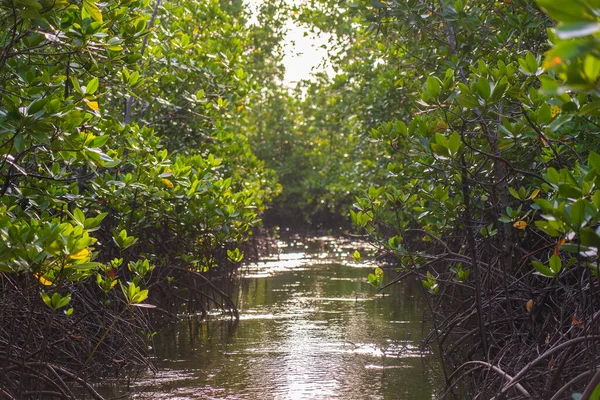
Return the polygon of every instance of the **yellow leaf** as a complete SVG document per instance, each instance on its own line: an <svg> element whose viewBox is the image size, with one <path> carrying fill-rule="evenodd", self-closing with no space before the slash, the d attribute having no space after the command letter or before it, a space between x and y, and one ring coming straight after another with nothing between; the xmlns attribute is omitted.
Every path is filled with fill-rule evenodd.
<svg viewBox="0 0 600 400"><path fill-rule="evenodd" d="M169 179L163 178L161 180L163 184L169 188L174 188L174 185Z"/></svg>
<svg viewBox="0 0 600 400"><path fill-rule="evenodd" d="M237 108L238 111L240 111L244 109L244 105L239 105Z"/></svg>
<svg viewBox="0 0 600 400"><path fill-rule="evenodd" d="M540 190L539 189L535 189L527 199L533 199L537 197L540 192Z"/></svg>
<svg viewBox="0 0 600 400"><path fill-rule="evenodd" d="M435 129L436 132L440 132L445 130L448 129L448 125L443 121L438 121L438 122Z"/></svg>
<svg viewBox="0 0 600 400"><path fill-rule="evenodd" d="M557 116L561 111L561 109L560 107L556 105L552 105L551 108L551 117L553 118Z"/></svg>
<svg viewBox="0 0 600 400"><path fill-rule="evenodd" d="M84 248L71 254L70 257L71 259L78 260L82 260L87 258L90 254L89 250L88 250Z"/></svg>
<svg viewBox="0 0 600 400"><path fill-rule="evenodd" d="M84 99L89 108L95 111L100 111L98 102L94 101L90 101L86 99Z"/></svg>
<svg viewBox="0 0 600 400"><path fill-rule="evenodd" d="M533 302L534 303L532 299L528 300L530 301L527 301L526 305L524 306L526 306L526 310L529 312L531 312L533 306Z"/></svg>
<svg viewBox="0 0 600 400"><path fill-rule="evenodd" d="M377 267L375 270L375 276L383 276L384 272L380 267Z"/></svg>
<svg viewBox="0 0 600 400"><path fill-rule="evenodd" d="M45 278L41 275L37 273L34 273L34 277L35 277L39 280L41 284L47 286L51 286L53 283L49 280Z"/></svg>
<svg viewBox="0 0 600 400"><path fill-rule="evenodd" d="M198 34L199 30L197 27L193 30L193 34L195 35Z"/></svg>
<svg viewBox="0 0 600 400"><path fill-rule="evenodd" d="M515 222L513 225L515 228L523 230L524 229L527 227L527 223L525 221L522 220Z"/></svg>

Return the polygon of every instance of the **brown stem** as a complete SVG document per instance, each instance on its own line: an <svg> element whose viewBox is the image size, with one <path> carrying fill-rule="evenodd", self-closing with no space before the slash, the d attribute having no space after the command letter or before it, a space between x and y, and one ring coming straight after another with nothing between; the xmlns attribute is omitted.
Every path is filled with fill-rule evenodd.
<svg viewBox="0 0 600 400"><path fill-rule="evenodd" d="M476 365L486 367L491 370L497 373L501 376L505 378L506 380L510 381L514 378L508 374L498 367L487 362L479 361L469 361L464 363L456 369L448 379L448 384L451 384L452 378L460 371L464 368L471 365ZM531 394L521 385L517 383L514 387L524 395L531 398Z"/></svg>
<svg viewBox="0 0 600 400"><path fill-rule="evenodd" d="M547 351L538 357L534 360L530 362L517 373L501 390L498 398L502 398L503 395L514 385L525 376L530 369L543 361L548 357L558 352L566 349L576 344L581 342L585 342L589 340L600 340L600 336L582 336L566 341Z"/></svg>
<svg viewBox="0 0 600 400"><path fill-rule="evenodd" d="M589 383L584 391L580 400L588 400L590 399L592 394L597 386L600 385L600 368L593 377Z"/></svg>
<svg viewBox="0 0 600 400"><path fill-rule="evenodd" d="M488 360L489 356L488 352L487 333L484 324L484 318L482 306L481 283L481 275L480 266L478 262L477 249L475 238L472 226L473 223L471 211L470 196L470 189L468 181L466 162L465 163L464 154L461 158L461 177L462 183L463 201L465 208L463 215L464 228L466 232L467 244L471 256L473 269L473 278L475 283L476 303L481 340L485 359Z"/></svg>

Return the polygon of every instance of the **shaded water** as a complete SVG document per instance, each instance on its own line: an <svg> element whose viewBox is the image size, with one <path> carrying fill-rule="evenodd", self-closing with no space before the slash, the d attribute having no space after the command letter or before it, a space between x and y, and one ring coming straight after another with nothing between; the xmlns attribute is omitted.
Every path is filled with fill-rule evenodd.
<svg viewBox="0 0 600 400"><path fill-rule="evenodd" d="M384 297L367 283L367 274L372 271L373 265L355 264L350 254L362 244L328 237L290 239L279 243L280 254L244 268L241 274L236 300L240 311L240 322L214 317L205 322L185 321L155 336L156 364L162 372L134 383L132 398L159 399L435 399L435 387L441 380L436 357L419 349L420 340L428 329L421 324L424 308L417 282L393 286ZM385 275L396 275L392 270Z"/></svg>

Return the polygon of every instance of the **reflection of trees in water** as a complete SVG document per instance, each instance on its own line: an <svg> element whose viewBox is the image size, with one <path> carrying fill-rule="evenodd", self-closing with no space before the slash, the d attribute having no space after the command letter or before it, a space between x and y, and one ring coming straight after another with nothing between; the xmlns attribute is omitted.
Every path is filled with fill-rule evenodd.
<svg viewBox="0 0 600 400"><path fill-rule="evenodd" d="M294 255L302 249L312 260L306 260L297 268L276 268L277 262L248 267L249 278L241 277L235 281L234 298L240 310L240 322L212 317L205 321L190 319L161 332L155 339L158 365L175 373L185 374L186 379L159 390L188 390L198 396L209 395L207 390L218 391L221 399L231 394L251 398L270 398L302 393L308 398L314 393L327 394L331 397L354 398L361 393L370 393L371 398L399 398L430 399L436 383L440 381L435 358L428 356L418 358L418 344L426 330L421 324L423 304L418 283L410 281L388 288L383 297L365 280L369 269L331 262L350 262L342 253L350 254L351 243L332 238L310 239L298 237L295 245L284 249ZM323 265L317 256L324 253L330 255ZM270 272L272 276L261 276L261 265ZM283 253L281 261L287 260Z"/></svg>

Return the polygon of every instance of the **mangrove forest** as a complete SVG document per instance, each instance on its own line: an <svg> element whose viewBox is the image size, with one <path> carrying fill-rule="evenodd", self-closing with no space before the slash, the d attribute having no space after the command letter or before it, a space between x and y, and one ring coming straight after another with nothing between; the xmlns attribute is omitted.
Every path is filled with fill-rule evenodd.
<svg viewBox="0 0 600 400"><path fill-rule="evenodd" d="M600 0L0 0L0 399L359 399L600 400Z"/></svg>

